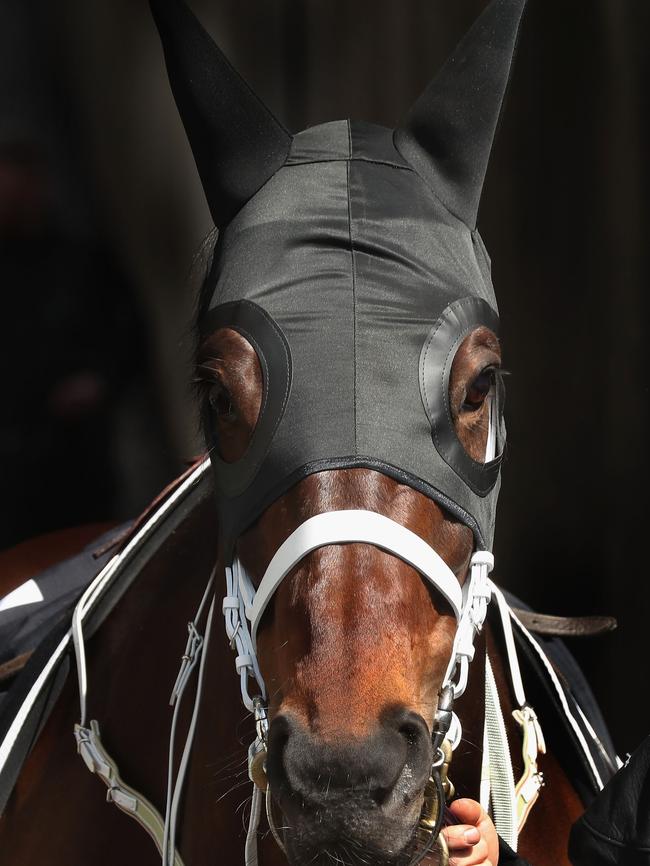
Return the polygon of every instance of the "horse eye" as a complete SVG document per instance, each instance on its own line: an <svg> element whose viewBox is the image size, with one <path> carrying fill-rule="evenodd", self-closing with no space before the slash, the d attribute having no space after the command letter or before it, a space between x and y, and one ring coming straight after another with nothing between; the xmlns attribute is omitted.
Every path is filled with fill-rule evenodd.
<svg viewBox="0 0 650 866"><path fill-rule="evenodd" d="M231 396L227 389L218 383L211 386L208 393L208 401L211 409L219 419L229 421L234 420L236 415Z"/></svg>
<svg viewBox="0 0 650 866"><path fill-rule="evenodd" d="M474 380L467 389L464 402L462 408L467 411L475 411L480 409L494 384L495 370L490 367L483 370Z"/></svg>

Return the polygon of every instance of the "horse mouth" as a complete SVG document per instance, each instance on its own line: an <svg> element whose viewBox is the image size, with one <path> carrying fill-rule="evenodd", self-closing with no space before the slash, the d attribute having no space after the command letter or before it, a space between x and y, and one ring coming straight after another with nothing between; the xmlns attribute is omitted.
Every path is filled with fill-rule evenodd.
<svg viewBox="0 0 650 866"><path fill-rule="evenodd" d="M354 795L324 807L316 808L293 808L289 804L282 809L276 804L273 810L277 827L282 829L281 834L290 866L331 866L336 863L344 866L409 866L429 839L419 827L420 805L417 801L408 806L407 815L390 815L376 802Z"/></svg>
<svg viewBox="0 0 650 866"><path fill-rule="evenodd" d="M320 841L315 844L301 833L296 834L288 832L284 838L288 861L291 866L331 866L336 863L345 866L408 866L415 861L417 855L422 850L423 844L414 830L405 846L398 851L393 850L391 846L381 848L374 842L363 841L354 835L347 835L341 831L330 841Z"/></svg>

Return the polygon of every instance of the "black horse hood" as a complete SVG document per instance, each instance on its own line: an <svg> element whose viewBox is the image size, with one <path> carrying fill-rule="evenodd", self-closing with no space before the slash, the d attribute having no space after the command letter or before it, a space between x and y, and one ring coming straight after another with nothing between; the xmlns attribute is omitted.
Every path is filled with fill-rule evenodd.
<svg viewBox="0 0 650 866"><path fill-rule="evenodd" d="M162 36L171 83L193 148L211 210L220 233L212 267L213 295L199 325L203 333L225 325L239 331L256 347L264 377L265 392L258 424L246 454L234 464L212 457L223 540L230 556L237 536L277 497L303 476L323 469L370 466L427 494L472 527L478 547L491 547L504 436L502 388L493 395L491 415L496 448L485 464L468 456L454 431L448 397L449 374L455 353L467 333L483 324L498 334L498 315L487 254L475 226L483 181L507 83L524 0L493 0L397 131L350 120L327 123L290 136L247 87L183 3L176 0L157 0L151 4Z"/></svg>

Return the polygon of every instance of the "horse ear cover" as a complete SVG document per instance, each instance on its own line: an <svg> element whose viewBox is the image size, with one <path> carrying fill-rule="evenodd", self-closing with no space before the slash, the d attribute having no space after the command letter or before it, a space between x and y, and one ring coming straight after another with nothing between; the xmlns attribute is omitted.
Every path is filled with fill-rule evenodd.
<svg viewBox="0 0 650 866"><path fill-rule="evenodd" d="M191 145L213 219L218 227L223 227L285 162L293 138L240 77L183 0L151 0L152 11L163 45L170 84ZM484 180L510 74L520 23L527 0L493 0L467 33L433 81L422 94L394 135L395 146L449 209L471 228L475 227Z"/></svg>
<svg viewBox="0 0 650 866"><path fill-rule="evenodd" d="M162 41L170 84L191 146L212 216L217 228L226 225L237 212L285 162L293 138L237 73L185 3L180 0L151 0L151 9Z"/></svg>
<svg viewBox="0 0 650 866"><path fill-rule="evenodd" d="M414 105L403 123L395 132L394 140L397 148L450 211L471 228L475 228L482 189L510 75L518 34L526 0L493 0L462 39L443 67Z"/></svg>

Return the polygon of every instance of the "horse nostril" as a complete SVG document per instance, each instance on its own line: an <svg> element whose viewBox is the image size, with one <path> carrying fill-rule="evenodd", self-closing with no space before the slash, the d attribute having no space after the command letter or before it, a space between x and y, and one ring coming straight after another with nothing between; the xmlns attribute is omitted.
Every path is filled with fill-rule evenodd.
<svg viewBox="0 0 650 866"><path fill-rule="evenodd" d="M286 715L276 717L270 727L267 772L272 791L282 799L289 797L302 804L301 809L354 801L359 807L364 802L394 809L409 805L421 792L428 778L431 761L431 739L423 718L405 709L396 709L383 714L374 732L366 738L332 742L327 742L314 735L295 720Z"/></svg>
<svg viewBox="0 0 650 866"><path fill-rule="evenodd" d="M421 726L416 718L409 718L399 723L398 731L406 740L409 745L414 747L418 745L422 735Z"/></svg>
<svg viewBox="0 0 650 866"><path fill-rule="evenodd" d="M429 776L433 754L431 736L425 721L422 716L412 711L403 708L394 710L384 718L384 724L393 726L406 745L406 759L404 765L404 772L397 784L393 793L397 794L401 792L405 800L409 799L423 788Z"/></svg>
<svg viewBox="0 0 650 866"><path fill-rule="evenodd" d="M402 737L406 740L410 750L416 751L419 755L423 750L428 755L431 751L431 740L429 731L423 718L419 715L413 712L407 711L398 711L394 723Z"/></svg>

